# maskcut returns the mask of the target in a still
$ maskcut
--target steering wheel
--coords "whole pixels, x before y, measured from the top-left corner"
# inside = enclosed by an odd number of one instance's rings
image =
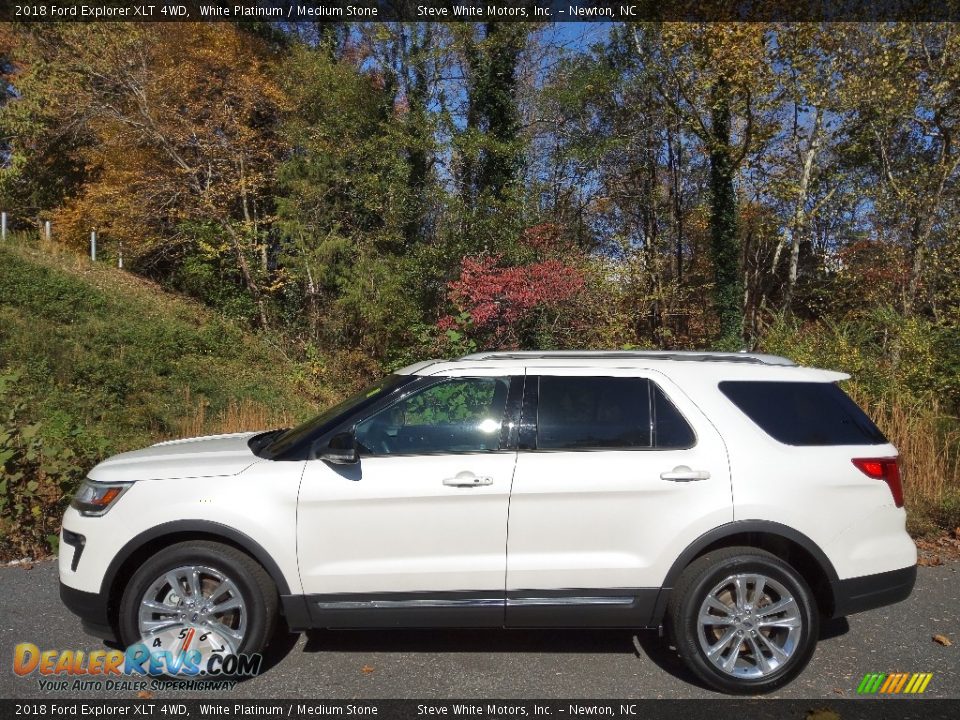
[[[392,451],[391,444],[392,438],[388,433],[389,424],[378,417],[373,417],[370,422],[361,439],[358,432],[358,443],[362,448],[373,454],[390,454]]]

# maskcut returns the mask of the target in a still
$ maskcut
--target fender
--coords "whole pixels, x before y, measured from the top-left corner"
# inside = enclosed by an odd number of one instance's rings
[[[125,544],[112,560],[105,573],[101,586],[101,597],[108,597],[120,567],[135,553],[151,541],[168,535],[198,533],[218,537],[231,542],[247,552],[263,566],[275,584],[280,595],[290,594],[289,586],[278,565],[261,545],[244,533],[233,528],[216,522],[200,520],[176,520],[153,527],[136,536]]]
[[[663,582],[655,607],[652,623],[656,624],[662,620],[670,592],[684,569],[706,548],[715,543],[728,537],[746,533],[761,533],[780,537],[798,544],[811,555],[823,571],[832,587],[838,580],[837,572],[826,555],[815,542],[802,533],[788,526],[776,522],[761,520],[741,520],[722,525],[701,535],[680,554],[669,570]]]

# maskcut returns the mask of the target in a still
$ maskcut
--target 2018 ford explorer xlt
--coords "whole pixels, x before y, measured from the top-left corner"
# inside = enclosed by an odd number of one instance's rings
[[[727,692],[764,692],[782,685],[801,672],[815,648],[820,618],[844,615],[903,600],[915,584],[916,549],[906,531],[896,449],[838,386],[844,374],[794,365],[784,358],[753,354],[614,352],[488,352],[410,366],[296,428],[165,442],[110,458],[93,468],[64,517],[59,568],[63,601],[94,631],[129,644],[142,639],[214,635],[233,652],[256,652],[266,644],[278,613],[293,630],[317,627],[525,627],[667,628],[680,657],[707,684]]]

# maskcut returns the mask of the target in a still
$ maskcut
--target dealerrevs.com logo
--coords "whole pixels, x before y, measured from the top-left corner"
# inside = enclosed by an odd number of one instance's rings
[[[153,638],[136,643],[124,650],[103,649],[90,651],[78,650],[42,649],[30,642],[17,644],[14,649],[13,672],[22,677],[37,677],[41,690],[135,690],[154,689],[172,682],[179,684],[189,683],[191,689],[231,689],[237,678],[254,676],[260,673],[263,658],[260,654],[234,654],[209,633],[186,629],[184,637],[175,637],[176,643],[166,642],[164,638]]]

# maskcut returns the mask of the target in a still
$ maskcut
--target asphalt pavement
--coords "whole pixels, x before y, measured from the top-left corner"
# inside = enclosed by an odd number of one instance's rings
[[[653,632],[605,631],[449,631],[318,631],[296,635],[279,631],[266,655],[267,670],[226,692],[165,689],[152,693],[155,698],[333,698],[342,699],[545,698],[717,698],[724,697],[698,685]],[[933,677],[922,698],[960,698],[960,562],[936,567],[921,567],[913,595],[904,603],[831,622],[824,628],[815,656],[802,675],[773,697],[835,699],[856,697],[856,688],[866,673],[933,672]],[[11,669],[15,644],[29,641],[42,649],[104,650],[104,644],[82,632],[79,621],[60,604],[55,562],[35,563],[29,570],[18,566],[0,567],[0,698],[137,698],[136,690],[106,690],[84,693],[40,689],[37,674],[19,678]],[[937,634],[953,644],[943,645],[933,639]]]

